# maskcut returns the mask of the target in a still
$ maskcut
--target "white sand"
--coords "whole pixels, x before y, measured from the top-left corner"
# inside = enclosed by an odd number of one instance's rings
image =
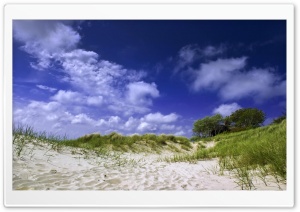
[[[240,190],[235,178],[228,173],[223,176],[219,175],[217,159],[205,161],[200,161],[195,164],[185,163],[186,162],[176,163],[159,162],[162,157],[171,156],[170,153],[158,154],[134,154],[126,153],[122,154],[112,153],[108,155],[97,156],[92,152],[84,152],[79,149],[65,147],[59,152],[52,150],[49,144],[31,143],[25,145],[19,157],[14,152],[13,163],[13,189],[16,190]],[[260,180],[255,183],[255,189],[270,190],[279,190],[278,184],[269,182],[267,188]],[[285,185],[280,185],[282,189],[285,189]]]

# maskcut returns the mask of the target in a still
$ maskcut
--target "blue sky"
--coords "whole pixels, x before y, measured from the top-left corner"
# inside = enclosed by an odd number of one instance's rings
[[[61,135],[65,134],[71,137],[78,137],[85,134],[98,132],[104,134],[114,131],[127,135],[138,133],[161,133],[191,136],[194,121],[198,119],[218,113],[226,116],[241,108],[255,107],[264,111],[267,117],[265,125],[286,111],[286,21],[274,20],[263,21],[259,20],[222,21],[218,20],[146,20],[142,21],[136,20],[58,21],[13,21],[13,113],[14,123],[30,125],[39,131],[45,131]]]

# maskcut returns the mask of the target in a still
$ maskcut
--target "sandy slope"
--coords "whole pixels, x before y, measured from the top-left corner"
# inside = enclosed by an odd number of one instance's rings
[[[183,162],[179,163],[173,163],[161,162],[161,157],[170,156],[170,153],[156,154],[133,154],[127,153],[123,154],[111,153],[107,155],[97,155],[92,152],[88,152],[78,149],[64,147],[61,151],[56,151],[52,150],[50,144],[30,143],[25,145],[19,157],[14,152],[13,163],[13,190],[26,190],[30,189],[35,190],[235,190],[241,188],[235,183],[235,179],[229,176],[230,173],[223,176],[217,174],[218,167],[216,159],[207,161],[200,161],[195,164],[191,164]],[[277,190],[278,186],[273,183],[267,187],[260,183],[256,183],[257,189],[266,189]],[[284,185],[280,186],[285,189]]]

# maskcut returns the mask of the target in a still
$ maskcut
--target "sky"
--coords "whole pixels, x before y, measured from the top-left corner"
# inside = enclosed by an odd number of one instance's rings
[[[193,124],[196,120],[219,113],[224,117],[241,108],[257,108],[264,111],[266,118],[264,125],[271,123],[273,119],[282,115],[286,109],[286,22],[282,20],[73,20],[14,20],[13,25],[13,116],[14,124],[29,125],[37,131],[44,131],[58,135],[67,135],[70,139],[93,133],[106,134],[116,132],[126,135],[150,133],[161,134],[172,134],[191,137]]]

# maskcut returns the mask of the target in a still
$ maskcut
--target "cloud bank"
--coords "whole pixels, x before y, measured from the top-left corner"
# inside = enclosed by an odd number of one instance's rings
[[[160,133],[164,132],[175,133],[185,133],[183,128],[174,124],[178,120],[179,116],[174,113],[167,114],[155,113],[150,113],[154,98],[159,98],[160,94],[157,84],[153,82],[146,82],[144,79],[146,75],[144,71],[128,69],[112,61],[105,60],[100,57],[98,53],[80,48],[81,36],[69,22],[53,21],[14,21],[13,25],[14,39],[22,45],[21,49],[30,55],[34,59],[30,64],[34,70],[51,72],[54,70],[59,72],[59,77],[57,77],[57,83],[62,83],[67,84],[69,88],[65,90],[44,85],[35,85],[40,89],[51,92],[47,101],[39,101],[28,99],[28,103],[15,108],[14,113],[14,121],[18,123],[29,124],[38,130],[45,130],[56,133],[69,132],[71,137],[81,136],[83,132],[88,133],[95,132],[108,133],[113,131],[117,131],[126,134],[132,134],[132,132],[149,133]]]
[[[286,81],[276,74],[273,68],[251,68],[249,69],[246,67],[247,57],[234,58],[219,59],[200,64],[199,69],[193,69],[192,74],[193,76],[190,88],[195,92],[200,92],[205,90],[217,92],[223,101],[246,99],[244,98],[252,98],[256,103],[263,102],[274,97],[286,95]]]

